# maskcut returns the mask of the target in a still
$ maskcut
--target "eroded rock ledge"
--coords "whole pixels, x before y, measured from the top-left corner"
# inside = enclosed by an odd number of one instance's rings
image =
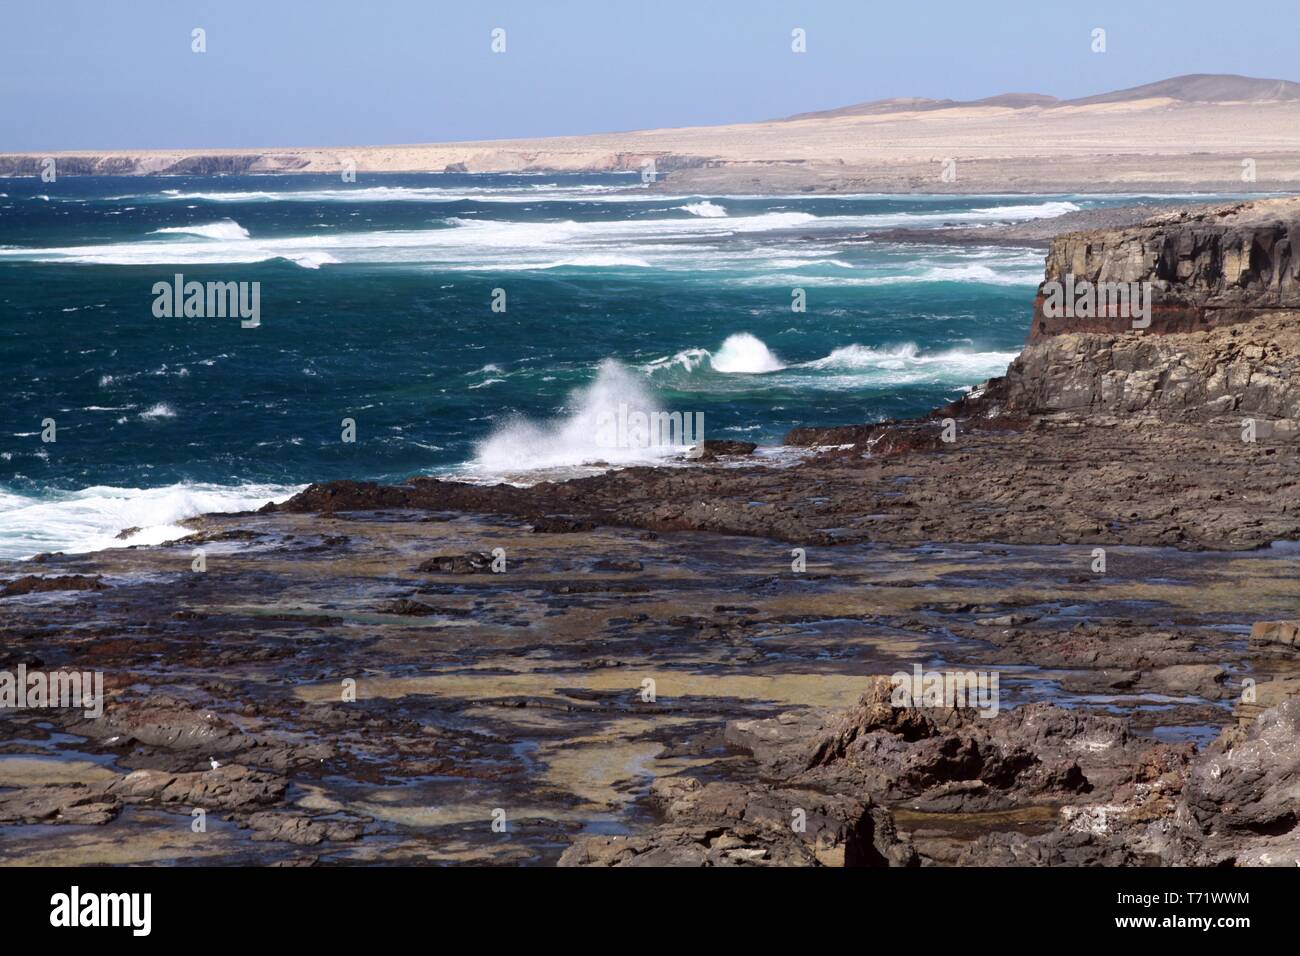
[[[968,709],[892,707],[888,679],[875,678],[856,706],[842,713],[817,712],[729,723],[727,742],[757,759],[764,785],[752,787],[675,777],[657,782],[650,797],[665,821],[648,833],[632,837],[586,837],[564,852],[560,865],[593,866],[684,865],[1131,865],[1293,865],[1300,861],[1300,839],[1293,791],[1300,772],[1300,698],[1291,698],[1242,726],[1229,728],[1200,755],[1192,744],[1169,744],[1133,735],[1123,719],[1075,712],[1045,703],[1030,704],[986,721]],[[1022,825],[987,833],[968,843],[937,839],[918,830],[922,852],[898,832],[893,814],[911,818],[998,813]]]
[[[1247,202],[1155,216],[1142,224],[1122,229],[1076,232],[1057,237],[1048,248],[1045,282],[1065,282],[1070,275],[1076,283],[1151,283],[1152,313],[1148,335],[1204,330],[1264,316],[1275,311],[1300,309],[1300,198]],[[1041,285],[1035,300],[1030,342],[1069,332],[1115,332],[1131,327],[1130,318],[1051,316],[1045,314],[1046,289]]]
[[[1239,324],[1193,332],[1176,332],[1158,335],[1142,332],[1099,333],[1077,332],[1037,337],[1024,348],[1003,377],[992,380],[954,408],[955,414],[987,417],[1056,415],[1098,425],[1142,421],[1225,422],[1225,427],[1247,416],[1258,420],[1256,432],[1284,436],[1295,435],[1300,414],[1300,309],[1246,318]]]

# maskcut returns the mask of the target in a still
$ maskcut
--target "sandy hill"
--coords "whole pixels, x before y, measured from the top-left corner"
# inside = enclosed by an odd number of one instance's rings
[[[1227,74],[1189,74],[1114,92],[1066,101],[1070,105],[1085,105],[1124,102],[1161,98],[1187,102],[1212,103],[1264,103],[1300,101],[1300,83],[1275,79],[1263,79]]]
[[[1300,191],[1300,83],[1200,73],[1067,102],[1037,93],[1010,93],[973,101],[904,98],[867,103],[773,121],[530,139],[333,148],[308,147],[0,154],[0,175],[38,175],[43,156],[55,155],[62,174],[214,174],[292,172],[336,173],[350,162],[360,172],[638,171],[653,161],[660,188],[699,193],[796,192],[859,192]]]
[[[1254,78],[1227,74],[1189,74],[1121,90],[1068,100],[1037,93],[1007,93],[975,100],[961,101],[949,99],[895,98],[872,101],[826,110],[796,114],[787,119],[833,118],[899,112],[934,110],[967,107],[996,106],[1019,109],[1118,103],[1162,99],[1193,103],[1262,103],[1300,100],[1300,83],[1283,80]]]

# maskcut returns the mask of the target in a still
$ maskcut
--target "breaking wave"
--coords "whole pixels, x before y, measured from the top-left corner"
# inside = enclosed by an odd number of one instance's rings
[[[539,421],[517,416],[500,426],[477,447],[470,471],[482,476],[507,478],[533,472],[582,466],[595,468],[653,462],[681,453],[681,449],[662,446],[639,447],[608,440],[610,423],[617,420],[621,410],[649,414],[664,410],[649,388],[645,379],[614,360],[607,359],[600,364],[594,382],[570,393],[564,414],[550,420]]]
[[[888,370],[929,369],[963,378],[972,376],[1000,374],[1018,353],[1014,352],[979,352],[964,350],[950,350],[924,354],[915,343],[908,342],[896,346],[879,348],[855,344],[836,349],[823,358],[804,363],[799,367],[817,370]]]
[[[677,208],[703,218],[723,218],[729,215],[725,208],[707,200],[698,202],[690,203],[675,208]]]
[[[855,344],[837,348],[821,358],[797,363],[784,363],[758,338],[746,332],[730,336],[716,352],[700,348],[685,349],[642,366],[642,370],[653,378],[666,374],[677,383],[713,373],[766,374],[763,383],[796,389],[831,390],[868,385],[890,386],[926,382],[937,384],[968,385],[1003,372],[1018,353],[961,349],[926,352],[913,342],[877,347]],[[736,383],[720,384],[716,387],[734,392]],[[690,388],[708,388],[707,380],[694,382]]]
[[[191,235],[203,238],[222,240],[238,240],[251,238],[249,232],[237,223],[231,220],[223,221],[200,225],[168,227],[155,230],[150,234],[172,234]]]
[[[741,216],[708,199],[700,199],[675,208],[692,213],[689,217],[538,221],[454,216],[435,221],[429,228],[366,231],[327,228],[308,235],[255,237],[234,220],[163,227],[138,240],[55,247],[0,248],[0,260],[121,265],[187,265],[263,262],[282,258],[313,270],[323,264],[430,265],[457,271],[487,268],[511,271],[550,269],[575,266],[693,269],[734,269],[755,274],[727,280],[749,284],[771,284],[791,281],[776,263],[798,260],[779,244],[787,236],[848,234],[898,224],[994,221],[998,219],[1050,216],[1079,207],[1067,202],[984,207],[963,212],[824,215],[780,208]],[[871,285],[950,280],[1022,285],[1039,278],[1038,271],[998,271],[977,263],[898,275],[801,276],[799,280],[815,285]],[[265,193],[267,199],[310,197],[311,191]],[[203,196],[230,198],[232,194],[192,194],[176,192],[167,199]],[[826,263],[850,269],[842,260],[823,257]],[[324,190],[317,193],[352,195],[349,190]],[[728,246],[727,239],[747,240]]]
[[[43,552],[83,553],[107,548],[160,543],[192,533],[176,523],[199,514],[251,510],[271,501],[284,501],[304,486],[249,484],[233,486],[201,483],[184,483],[150,489],[97,486],[74,492],[52,491],[34,497],[0,489],[0,559],[19,559]],[[117,539],[118,532],[128,528],[141,529],[126,539]]]
[[[729,336],[723,343],[719,350],[710,357],[710,365],[716,371],[728,374],[742,373],[747,374],[758,374],[780,370],[786,367],[758,337],[748,333],[740,333]]]

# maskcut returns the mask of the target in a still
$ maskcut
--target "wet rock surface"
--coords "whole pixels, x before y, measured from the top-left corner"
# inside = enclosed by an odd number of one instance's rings
[[[1172,824],[1190,769],[1222,731],[1242,735],[1300,684],[1300,667],[1289,644],[1248,639],[1255,621],[1284,621],[1300,596],[1288,549],[1212,552],[1108,545],[1106,573],[1094,573],[1091,546],[842,544],[806,547],[804,570],[794,570],[789,541],[680,530],[655,536],[613,526],[539,533],[531,520],[382,509],[346,512],[348,550],[303,547],[323,537],[321,516],[281,511],[201,519],[202,533],[228,535],[229,545],[194,573],[188,543],[51,558],[42,574],[102,576],[112,588],[12,596],[0,611],[6,658],[39,670],[98,670],[104,674],[104,713],[59,707],[0,710],[0,861],[299,863],[460,862],[598,865],[818,865],[1179,861],[1242,852],[1241,860],[1280,860],[1286,818],[1251,809],[1223,835]],[[999,673],[999,709],[891,707],[881,676],[914,668]],[[503,549],[505,572],[460,573],[456,559],[422,571],[431,556],[488,555]],[[1185,811],[1227,799],[1206,791]],[[198,809],[208,814],[205,832],[191,830]]]
[[[0,564],[0,671],[102,674],[102,712],[82,699],[16,704],[16,687],[0,687],[0,863],[209,864],[529,863],[586,866],[705,865],[1295,865],[1300,851],[1300,662],[1296,650],[1300,489],[1297,472],[1296,314],[1279,310],[1294,293],[1289,227],[1237,209],[1218,220],[1172,215],[1159,242],[1143,226],[1097,243],[1101,274],[1161,262],[1184,275],[1190,307],[1236,309],[1231,321],[1197,332],[1070,332],[1032,343],[1009,371],[925,420],[794,430],[781,450],[707,442],[701,458],[525,487],[416,479],[401,485],[331,481],[253,513],[195,518],[181,541]],[[977,695],[896,698],[899,680],[966,674]],[[195,543],[211,544],[203,572],[190,564]]]
[[[752,787],[725,782],[702,783],[695,777],[671,777],[652,784],[649,800],[666,821],[643,836],[584,837],[560,855],[559,866],[913,866],[920,862],[913,847],[898,838],[891,815],[884,809],[852,797],[796,788]]]
[[[954,418],[954,441],[943,442],[943,419],[796,434],[798,442],[826,442],[806,449],[804,459],[784,468],[712,463],[672,468],[637,467],[561,483],[483,486],[429,479],[393,486],[344,481],[315,485],[267,511],[325,515],[348,511],[414,509],[438,513],[468,512],[546,521],[551,514],[589,526],[632,527],[656,532],[703,531],[779,539],[798,545],[1004,541],[1012,543],[1168,546],[1190,549],[1252,549],[1300,536],[1300,485],[1293,478],[1300,459],[1289,429],[1260,421],[1252,442],[1243,441],[1239,417],[1207,421],[1113,420],[1090,427],[1049,417],[1003,420],[974,416]]]
[[[1177,842],[1168,855],[1193,865],[1300,865],[1300,723],[1300,698],[1293,697],[1260,714],[1245,730],[1225,733],[1190,769],[1177,810]]]
[[[50,576],[25,575],[6,582],[0,588],[0,598],[36,593],[60,591],[100,590],[108,586],[98,576],[78,575]]]

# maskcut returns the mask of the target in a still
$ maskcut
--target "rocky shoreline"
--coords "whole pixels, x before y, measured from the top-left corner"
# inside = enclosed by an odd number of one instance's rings
[[[254,513],[204,516],[176,543],[0,564],[0,671],[102,670],[107,700],[101,717],[61,708],[5,711],[0,729],[0,863],[531,863],[573,865],[1295,865],[1300,859],[1294,792],[1300,777],[1300,659],[1296,655],[1300,498],[1295,437],[1300,416],[1300,259],[1293,201],[1264,202],[1174,214],[1053,239],[1047,267],[1162,282],[1155,301],[1198,321],[1037,329],[1008,372],[924,420],[793,431],[782,464],[763,463],[745,443],[710,443],[702,460],[519,488],[418,479],[401,486],[331,481]],[[998,675],[998,712],[894,700],[888,675],[916,670]]]

